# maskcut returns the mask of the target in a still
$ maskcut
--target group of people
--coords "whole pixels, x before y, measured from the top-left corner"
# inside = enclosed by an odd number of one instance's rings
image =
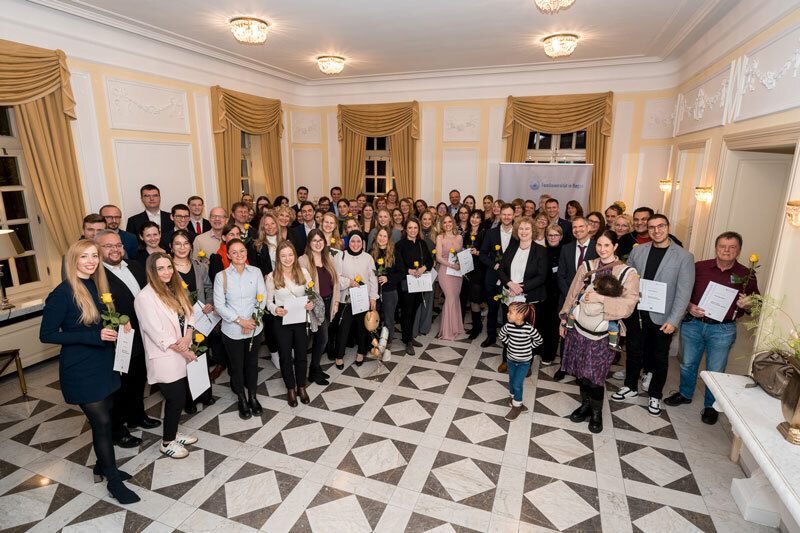
[[[627,352],[623,386],[609,397],[623,402],[646,390],[650,415],[660,415],[671,338],[680,325],[683,350],[680,390],[663,401],[669,406],[691,402],[702,354],[708,352],[707,369],[723,371],[735,336],[735,320],[750,308],[749,296],[758,290],[754,275],[744,288],[733,282],[749,272],[737,259],[742,247],[741,235],[729,231],[717,237],[715,259],[697,262],[671,233],[668,218],[642,206],[628,216],[622,202],[584,216],[581,204],[570,200],[563,209],[554,197],[504,202],[487,194],[480,203],[454,189],[438,206],[399,196],[395,189],[371,202],[365,193],[348,201],[338,186],[312,204],[306,187],[298,187],[294,206],[286,197],[269,198],[245,195],[228,210],[218,206],[205,213],[204,199],[196,196],[163,212],[159,187],[149,184],[140,188],[144,211],[129,218],[125,230],[121,229],[121,209],[111,204],[84,218],[81,238],[68,249],[63,261],[62,282],[45,301],[40,341],[63,345],[58,365],[64,400],[80,406],[90,422],[97,459],[96,480],[108,479],[108,490],[122,504],[139,500],[122,482],[130,476],[116,467],[114,445],[133,448],[142,442],[128,430],[164,426],[160,451],[171,458],[186,457],[197,437],[178,432],[179,414],[215,403],[209,389],[194,400],[187,384],[187,365],[208,347],[210,380],[215,380],[227,368],[242,420],[265,413],[257,397],[258,354],[263,344],[282,376],[289,406],[310,402],[307,383],[329,384],[321,363],[324,354],[343,370],[347,346],[356,346],[354,364],[360,366],[370,352],[372,336],[364,319],[375,311],[388,332],[388,350],[398,334],[405,354],[413,356],[440,313],[439,339],[454,340],[466,334],[473,341],[486,332],[481,347],[503,344],[503,361],[497,371],[509,373],[509,421],[526,411],[522,390],[536,354],[544,367],[561,363],[554,377],[576,376],[582,402],[569,418],[577,424],[588,419],[590,432],[602,431],[602,406],[609,369],[623,346]],[[708,318],[697,304],[711,281],[740,290],[740,295],[722,322]],[[665,284],[664,312],[638,309],[641,279]],[[118,332],[134,329],[134,338],[129,370],[121,374],[112,370]],[[163,422],[146,415],[143,399],[145,381],[158,386],[165,399]],[[408,283],[436,269],[434,291],[410,292]],[[195,334],[196,318],[214,313],[221,321],[208,336]],[[714,424],[713,396],[707,391],[702,420]],[[458,253],[470,253],[474,269],[462,275]],[[286,316],[301,307],[306,321],[287,321]],[[364,295],[357,310],[353,289]]]

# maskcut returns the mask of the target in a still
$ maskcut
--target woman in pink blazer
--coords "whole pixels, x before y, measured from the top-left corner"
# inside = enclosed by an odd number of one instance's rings
[[[175,269],[171,258],[168,254],[157,252],[147,257],[146,266],[148,285],[140,291],[134,302],[145,349],[148,384],[157,384],[165,399],[163,433],[160,451],[171,458],[183,458],[189,454],[184,445],[195,443],[198,439],[194,436],[184,435],[177,432],[180,414],[184,406],[187,370],[186,364],[197,359],[190,348],[194,331],[193,311],[187,291],[183,288],[179,274]]]

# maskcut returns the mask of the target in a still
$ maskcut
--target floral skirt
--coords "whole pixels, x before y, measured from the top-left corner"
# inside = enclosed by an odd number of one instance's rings
[[[614,351],[609,348],[607,338],[592,340],[581,335],[574,329],[570,329],[564,341],[563,354],[561,368],[568,374],[591,381],[595,385],[604,385],[610,367],[614,358]]]

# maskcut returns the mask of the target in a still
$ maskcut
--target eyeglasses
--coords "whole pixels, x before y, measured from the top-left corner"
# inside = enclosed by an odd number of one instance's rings
[[[101,245],[101,248],[108,250],[113,249],[122,249],[123,245],[120,243],[116,244],[109,244]]]
[[[189,219],[190,217],[190,215],[173,215],[173,218],[184,220]]]
[[[662,224],[654,225],[648,225],[648,230],[661,230],[665,229],[668,225],[665,223],[660,223]]]
[[[547,235],[547,238],[560,238],[561,236],[561,234],[551,234]]]

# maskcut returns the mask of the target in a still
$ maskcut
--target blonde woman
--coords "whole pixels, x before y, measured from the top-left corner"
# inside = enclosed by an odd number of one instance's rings
[[[311,274],[311,278],[314,283],[314,290],[320,297],[325,307],[324,319],[313,336],[312,355],[308,380],[324,386],[330,383],[326,380],[329,376],[321,370],[320,362],[322,354],[327,347],[329,326],[338,309],[340,298],[339,278],[334,261],[329,252],[329,248],[324,235],[319,229],[314,229],[308,234],[307,245],[304,255],[299,258],[300,266]]]
[[[277,219],[279,228],[278,233],[278,241],[289,240],[297,250],[301,245],[295,232],[291,230],[291,228],[296,219],[296,214],[292,208],[287,205],[283,205],[275,208],[273,211]]]
[[[406,220],[412,213],[413,205],[413,201],[410,197],[401,199],[399,204],[399,208],[403,216],[403,220]]]
[[[162,442],[159,450],[169,457],[177,459],[185,457],[189,454],[184,445],[196,443],[197,437],[177,433],[179,419],[186,400],[186,363],[198,360],[190,348],[194,334],[194,316],[188,292],[183,288],[181,278],[175,268],[171,257],[164,253],[154,253],[147,258],[146,267],[148,284],[136,297],[134,303],[145,350],[148,384],[159,384],[159,389],[165,399]]]
[[[619,238],[629,233],[633,230],[633,221],[630,215],[622,214],[615,217],[613,229]]]
[[[117,337],[117,330],[103,327],[101,313],[107,312],[106,305],[113,309],[105,271],[101,264],[102,256],[98,245],[92,240],[80,240],[69,248],[65,257],[65,279],[47,297],[43,311],[39,338],[42,343],[60,344],[62,348],[59,357],[59,379],[62,394],[66,403],[79,406],[88,419],[92,432],[93,447],[98,460],[94,468],[95,481],[108,480],[107,488],[113,497],[123,504],[136,503],[141,499],[121,482],[132,477],[116,468],[111,421],[112,394],[120,387],[120,375],[113,371],[114,357],[114,342]],[[108,303],[104,305],[100,296],[106,294]]]
[[[376,216],[377,224],[370,232],[367,239],[367,248],[372,249],[376,232],[381,228],[385,228],[389,231],[392,241],[396,244],[399,240],[402,232],[392,227],[392,217],[391,212],[387,209],[379,209]]]
[[[266,289],[263,275],[258,268],[247,264],[247,250],[241,240],[234,239],[228,242],[227,249],[230,265],[216,276],[214,283],[214,305],[216,311],[222,319],[222,341],[228,354],[231,388],[238,398],[239,417],[244,420],[262,415],[262,408],[256,397],[258,370],[257,358],[260,346],[259,335],[263,329],[263,319],[259,324],[252,318],[254,313],[264,308]]]
[[[285,307],[290,300],[304,297],[308,282],[312,280],[310,273],[300,266],[294,247],[286,240],[279,244],[277,252],[278,262],[274,270],[267,277],[266,286],[268,311],[277,317],[274,323],[273,334],[278,338],[281,372],[287,391],[287,402],[292,407],[296,407],[298,396],[303,404],[308,404],[310,400],[306,391],[306,373],[308,368],[306,355],[308,343],[305,322],[284,325],[281,320],[288,312]],[[305,306],[306,311],[313,311],[314,303],[310,299]]]
[[[343,242],[340,235],[337,216],[333,212],[328,212],[323,216],[321,228],[323,234],[329,247],[333,249],[341,252],[344,248]]]
[[[445,297],[445,301],[442,310],[440,331],[437,337],[446,340],[454,340],[459,335],[464,333],[463,321],[461,309],[460,294],[462,282],[462,276],[448,274],[446,269],[460,270],[460,264],[452,261],[450,251],[459,252],[463,249],[463,240],[456,227],[456,222],[450,214],[443,216],[441,221],[442,233],[437,236],[436,244],[438,269],[438,280]]]

